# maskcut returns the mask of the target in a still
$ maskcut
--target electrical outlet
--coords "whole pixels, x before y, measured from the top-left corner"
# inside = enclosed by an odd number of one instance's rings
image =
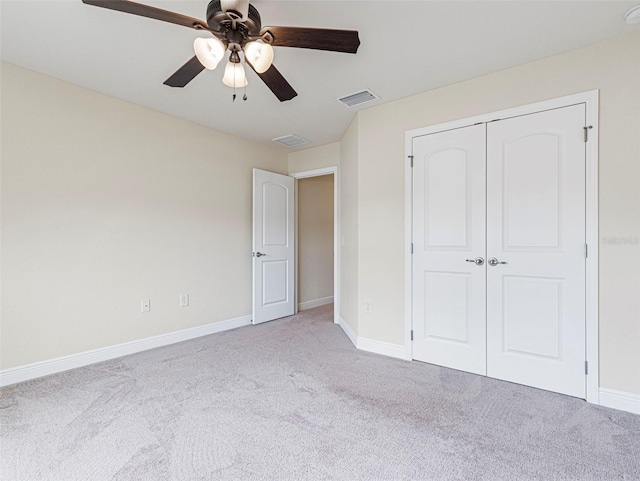
[[[189,295],[188,293],[186,294],[181,294],[180,297],[179,306],[182,307],[187,307],[189,304]]]
[[[372,304],[371,300],[366,300],[365,303],[365,312],[372,312]]]
[[[141,312],[149,312],[150,310],[150,299],[143,299],[141,302]]]

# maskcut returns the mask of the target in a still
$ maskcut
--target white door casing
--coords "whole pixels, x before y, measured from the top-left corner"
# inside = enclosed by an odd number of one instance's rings
[[[413,299],[413,358],[419,360],[479,374],[486,374],[485,271],[485,125],[476,125],[413,139]]]
[[[494,122],[487,124],[487,260],[494,258],[507,264],[487,265],[487,376],[584,398],[586,389],[585,366],[585,146],[583,135],[585,104],[571,106]]]
[[[333,175],[333,214],[334,236],[333,242],[334,260],[333,266],[334,278],[333,294],[334,314],[334,323],[338,324],[340,315],[340,277],[339,273],[340,257],[340,244],[339,246],[340,232],[339,213],[340,209],[339,200],[339,174],[337,165],[308,171],[296,172],[290,174],[296,181],[301,179],[327,175]],[[296,196],[296,205],[298,200]]]
[[[294,199],[294,178],[287,176],[257,169],[253,170],[253,325],[294,314],[295,308],[295,273],[294,216],[295,212]]]

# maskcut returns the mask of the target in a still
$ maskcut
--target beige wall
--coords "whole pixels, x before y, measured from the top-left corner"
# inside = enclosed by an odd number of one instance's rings
[[[339,166],[339,274],[339,315],[350,326],[354,333],[358,334],[358,196],[358,121],[355,117],[340,142],[319,146],[289,154],[289,173],[294,173],[334,166]]]
[[[594,89],[600,89],[600,283],[600,377],[602,387],[640,394],[640,244],[603,244],[602,239],[609,237],[640,237],[640,34],[636,33],[585,48],[375,107],[359,112],[357,122],[358,150],[357,183],[351,182],[358,192],[358,327],[360,336],[404,345],[404,179],[405,131],[413,129]],[[373,300],[373,312],[364,312],[365,299]]]
[[[328,144],[289,154],[288,159],[288,168],[289,174],[331,167],[338,166],[340,162],[340,142]]]
[[[6,65],[2,73],[2,366],[6,367],[245,314],[249,311],[250,263],[243,254],[250,249],[250,194],[248,190],[251,166],[289,173],[339,164],[340,196],[340,315],[362,337],[398,344],[404,343],[404,135],[408,130],[600,88],[600,386],[640,394],[640,245],[632,240],[640,237],[640,38],[638,33],[360,111],[340,142],[288,155],[288,164],[278,152]],[[224,162],[231,150],[207,154],[212,144],[233,146],[234,163]],[[192,306],[187,309],[176,308],[180,291],[192,294]],[[139,301],[146,296],[152,298],[152,313],[139,314]],[[364,301],[371,299],[373,311],[364,313]],[[631,240],[625,244],[607,242],[614,237]]]
[[[358,316],[358,286],[359,214],[359,198],[358,194],[359,170],[359,135],[358,120],[354,119],[343,136],[340,146],[340,174],[339,178],[340,190],[339,194],[340,230],[339,236],[340,254],[340,317],[349,325],[356,335],[359,333]]]
[[[2,64],[1,149],[2,246],[1,365],[3,369],[245,315],[251,313],[251,179],[253,167],[287,173],[287,157],[284,153],[7,64]],[[178,308],[179,294],[190,293],[190,307]],[[151,312],[141,314],[140,305],[142,298],[151,298]]]
[[[332,174],[314,177],[297,180],[298,243],[298,303],[301,304],[325,299],[334,295],[334,206],[334,178]]]

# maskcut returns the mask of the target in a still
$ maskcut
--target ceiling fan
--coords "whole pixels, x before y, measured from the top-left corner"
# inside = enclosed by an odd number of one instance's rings
[[[150,6],[126,0],[81,0],[86,4],[146,17],[209,32],[213,37],[195,39],[194,45],[195,55],[166,80],[164,84],[173,87],[184,87],[205,68],[213,70],[223,58],[227,50],[231,52],[226,66],[223,83],[234,88],[247,86],[247,80],[239,53],[243,53],[245,61],[257,74],[280,101],[290,100],[298,94],[272,63],[273,59],[273,46],[306,48],[356,54],[360,41],[357,31],[284,26],[262,27],[260,15],[256,8],[246,0],[213,0],[209,2],[206,13],[206,23],[198,19]]]

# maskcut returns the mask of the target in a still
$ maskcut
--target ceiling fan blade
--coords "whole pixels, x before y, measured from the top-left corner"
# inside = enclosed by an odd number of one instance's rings
[[[358,32],[353,30],[339,30],[315,28],[274,26],[276,27],[265,27],[261,30],[260,34],[270,33],[273,38],[272,45],[276,46],[293,47],[324,50],[349,53],[356,53],[360,43]]]
[[[277,69],[273,64],[265,72],[261,73],[256,72],[256,73],[281,102],[289,100],[297,96],[297,93]],[[255,69],[248,60],[247,62],[255,72]]]
[[[183,65],[166,80],[162,83],[172,87],[184,87],[200,73],[205,67],[198,61],[197,56],[194,56]]]
[[[86,4],[146,17],[176,24],[200,30],[204,29],[209,30],[209,26],[204,21],[191,17],[150,6],[141,4],[126,0],[81,0]]]

